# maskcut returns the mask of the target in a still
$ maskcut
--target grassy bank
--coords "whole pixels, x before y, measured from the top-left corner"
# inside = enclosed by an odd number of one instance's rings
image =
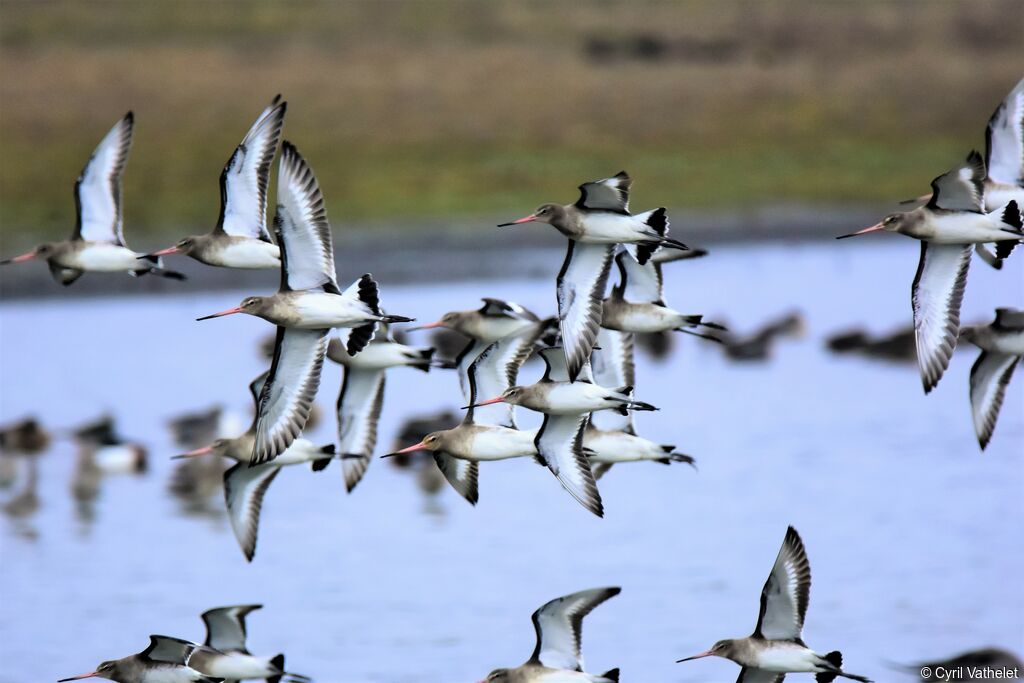
[[[1015,1],[955,3],[476,3],[447,1],[388,3],[57,3],[5,1],[0,6],[0,222],[8,245],[65,234],[73,224],[72,182],[100,136],[127,108],[136,111],[136,139],[126,176],[126,220],[138,246],[150,246],[183,228],[206,229],[216,219],[218,171],[254,116],[277,91],[291,103],[284,133],[304,151],[320,177],[331,214],[357,220],[527,212],[542,200],[571,200],[576,183],[627,168],[636,178],[635,205],[709,208],[781,202],[872,202],[911,195],[983,139],[984,120],[1022,73],[1024,16]]]

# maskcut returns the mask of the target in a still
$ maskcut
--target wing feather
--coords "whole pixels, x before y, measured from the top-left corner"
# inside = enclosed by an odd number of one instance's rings
[[[332,237],[320,188],[310,167],[292,144],[285,140],[282,144],[278,181],[278,204],[275,219],[276,237],[281,250],[282,266],[282,289],[303,290],[324,287],[334,292],[339,292],[336,280]]]
[[[810,566],[802,540],[794,528],[790,526],[774,565],[762,591],[758,621],[753,636],[771,640],[796,640],[800,638],[805,615],[808,605],[811,580]]]
[[[570,378],[574,380],[590,357],[602,320],[602,305],[615,245],[581,243],[570,240],[565,260],[557,279],[557,299],[563,347]]]
[[[122,177],[132,142],[134,122],[133,112],[129,112],[114,125],[99,144],[82,170],[74,189],[77,212],[77,222],[72,239],[99,242],[107,242],[124,246],[122,223]]]
[[[581,651],[583,619],[596,607],[622,591],[620,587],[606,587],[586,590],[557,598],[546,603],[534,612],[531,618],[534,626],[536,637],[536,645],[529,662],[542,665],[550,668],[574,671],[583,671],[584,667]]]
[[[912,287],[912,301],[918,362],[925,392],[930,392],[938,383],[949,363],[959,338],[960,312],[973,245],[954,245],[936,244],[922,241],[919,265]]]

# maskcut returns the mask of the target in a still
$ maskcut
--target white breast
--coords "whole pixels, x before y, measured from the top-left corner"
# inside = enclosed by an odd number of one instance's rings
[[[110,243],[97,242],[89,244],[71,256],[67,263],[60,264],[77,269],[98,272],[118,272],[134,270],[146,267],[145,263],[137,260],[138,254],[124,247]]]
[[[553,414],[580,414],[591,411],[613,407],[613,403],[605,400],[608,394],[604,388],[585,382],[566,383],[559,383],[552,387],[547,396],[547,406],[542,412]]]
[[[497,460],[534,455],[536,451],[534,440],[537,430],[522,431],[498,427],[482,428],[475,430],[471,443],[469,455],[474,459],[486,461]]]
[[[236,680],[240,679],[263,678],[272,673],[268,659],[237,653],[228,653],[223,656],[212,658],[203,673],[215,677]]]
[[[632,242],[642,237],[643,224],[634,217],[615,213],[596,212],[586,214],[583,219],[584,235],[579,241],[591,243],[611,243]]]
[[[211,255],[208,261],[216,265],[236,268],[251,269],[276,268],[280,266],[279,247],[264,241],[250,238],[243,241],[233,241]]]
[[[612,463],[629,462],[664,458],[666,454],[657,444],[644,438],[622,432],[609,432],[589,430],[584,435],[584,446],[594,452],[589,457],[593,463]]]
[[[301,321],[295,327],[310,329],[321,329],[333,327],[357,327],[366,323],[371,319],[372,313],[366,306],[357,300],[334,294],[307,291],[298,293],[290,299],[292,304]]]
[[[319,450],[313,443],[306,439],[302,438],[298,438],[283,452],[276,458],[272,461],[274,465],[285,466],[299,464],[308,462],[328,456]]]
[[[964,213],[935,215],[930,222],[935,234],[928,240],[940,244],[965,244],[990,242],[1013,237],[1000,229],[1000,223],[996,217],[984,214]]]
[[[772,646],[759,652],[757,667],[766,671],[781,672],[814,672],[820,669],[817,663],[819,656],[809,649],[789,642],[773,642]]]
[[[344,366],[369,370],[378,370],[407,364],[410,360],[407,352],[416,353],[410,347],[395,343],[371,343],[355,356],[349,356],[346,351],[342,357]]]

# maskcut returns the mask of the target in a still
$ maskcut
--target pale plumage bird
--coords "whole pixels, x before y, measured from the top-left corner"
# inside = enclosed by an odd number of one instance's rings
[[[44,243],[26,254],[1,261],[0,264],[23,262],[35,259],[45,259],[55,280],[65,286],[70,285],[86,272],[125,272],[136,277],[150,273],[173,279],[184,279],[183,275],[163,268],[159,257],[142,255],[126,247],[123,232],[122,203],[122,178],[133,137],[134,119],[132,112],[128,112],[104,137],[83,169],[74,187],[76,207],[76,226],[70,239],[58,242]]]
[[[616,463],[649,461],[667,465],[676,462],[694,465],[694,460],[691,456],[675,452],[675,445],[659,444],[637,435],[632,413],[623,414],[617,411],[602,410],[592,413],[583,435],[583,448],[592,466],[595,480],[600,478]],[[601,328],[591,362],[594,381],[601,386],[635,386],[634,334]]]
[[[718,641],[710,650],[678,661],[683,662],[710,656],[724,657],[742,666],[737,683],[781,683],[787,673],[816,672],[816,683],[829,683],[839,677],[870,683],[868,678],[842,671],[842,654],[836,651],[821,655],[808,648],[802,640],[802,630],[809,599],[811,576],[809,563],[802,540],[793,527],[789,527],[784,541],[771,572],[762,590],[758,620],[752,636]]]
[[[216,225],[210,233],[185,237],[171,247],[152,253],[156,257],[173,254],[183,254],[207,265],[243,269],[280,268],[280,250],[272,241],[266,226],[267,190],[271,164],[279,143],[287,105],[278,94],[269,106],[262,112],[224,166],[219,180],[221,201],[220,211]]]
[[[238,307],[200,318],[200,320],[240,313],[258,316],[278,326],[273,362],[258,405],[256,433],[250,463],[254,465],[271,461],[286,449],[305,427],[319,386],[322,367],[332,328],[351,328],[345,347],[351,356],[359,352],[372,340],[377,322],[410,322],[410,317],[384,315],[380,310],[377,284],[368,273],[342,292],[336,283],[332,237],[321,192],[311,169],[293,145],[286,141],[282,145],[278,185],[278,204],[275,220],[275,230],[282,257],[281,284],[277,294],[267,297],[247,297]]]
[[[531,617],[536,635],[536,644],[530,659],[519,667],[496,669],[478,683],[617,683],[619,679],[619,669],[612,669],[601,674],[585,673],[582,652],[582,621],[594,608],[621,592],[620,587],[608,587],[582,591],[551,600],[535,611]]]
[[[396,454],[426,450],[431,452],[438,467],[453,488],[469,502],[475,505],[479,498],[478,486],[480,462],[536,455],[535,431],[524,431],[517,429],[511,405],[480,407],[473,406],[481,391],[500,392],[509,386],[530,353],[536,338],[532,328],[522,333],[507,336],[489,345],[467,368],[467,382],[470,405],[461,423],[454,428],[430,432],[418,443],[400,450]]]
[[[590,357],[601,321],[602,306],[612,257],[617,244],[632,244],[638,260],[644,264],[660,246],[687,249],[682,243],[668,237],[668,221],[665,208],[661,208],[634,215],[629,212],[629,193],[632,181],[626,172],[622,171],[613,177],[580,185],[580,198],[571,205],[543,204],[533,214],[500,226],[537,222],[548,223],[569,239],[567,254],[557,278],[557,299],[563,346],[570,379],[575,380]]]
[[[235,460],[236,464],[223,473],[223,485],[225,502],[233,532],[247,560],[252,561],[255,554],[261,509],[265,494],[282,467],[310,463],[314,471],[320,471],[329,464],[335,453],[334,444],[318,447],[303,438],[297,438],[273,461],[255,465],[248,464],[258,424],[258,417],[254,417],[253,422],[245,433],[234,438],[218,439],[208,446],[179,455],[173,458],[192,458],[211,454]],[[265,372],[250,383],[249,388],[255,404],[259,405],[267,375]]]
[[[63,679],[57,683],[92,678],[102,678],[121,683],[223,683],[224,679],[205,675],[188,666],[188,660],[199,646],[188,641],[161,635],[150,635],[150,645],[141,652],[119,659],[102,662],[95,671]]]
[[[201,615],[207,633],[203,647],[195,649],[188,661],[189,666],[204,674],[232,681],[264,679],[269,683],[278,683],[283,680],[289,683],[303,683],[309,680],[306,676],[285,671],[285,654],[270,656],[255,656],[250,653],[246,644],[247,637],[246,618],[251,612],[261,609],[262,605],[254,604],[219,607],[208,610]]]
[[[387,368],[407,366],[428,372],[433,364],[434,348],[413,347],[396,342],[389,327],[378,331],[376,337],[358,354],[352,356],[338,339],[332,339],[328,347],[327,358],[344,366],[342,385],[336,404],[339,441],[337,452],[340,458],[347,492],[351,492],[363,477],[370,463],[377,440],[377,428],[383,404]]]
[[[615,260],[619,273],[619,283],[612,288],[611,296],[603,300],[601,327],[622,332],[643,333],[665,332],[671,330],[686,332],[715,341],[719,341],[716,337],[691,331],[697,328],[724,330],[722,325],[704,320],[701,314],[682,314],[668,307],[664,298],[661,265],[651,259],[642,265],[631,255],[624,250],[615,255]]]
[[[972,416],[976,434],[982,451],[986,448],[992,437],[1007,388],[1014,372],[1024,354],[1024,311],[1004,308],[996,310],[995,320],[990,325],[965,327],[961,332],[961,338],[978,346],[982,350],[970,371],[970,397]]]
[[[925,393],[930,392],[937,384],[948,365],[958,339],[961,307],[973,245],[981,243],[1016,243],[1024,238],[1020,210],[1014,201],[998,211],[985,213],[982,203],[985,168],[980,155],[973,151],[962,165],[932,180],[933,193],[927,204],[911,211],[891,214],[877,224],[841,238],[881,231],[896,232],[918,239],[921,243],[920,260],[912,288],[912,300],[918,361]]]

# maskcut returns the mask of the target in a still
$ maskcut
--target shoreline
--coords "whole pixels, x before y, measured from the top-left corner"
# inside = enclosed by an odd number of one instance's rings
[[[531,279],[554,275],[563,259],[565,240],[547,225],[500,229],[493,227],[506,216],[476,220],[461,219],[455,223],[434,219],[416,222],[392,221],[361,223],[357,230],[345,222],[332,223],[336,247],[336,263],[343,281],[368,271],[383,284],[405,284],[506,279]],[[670,210],[671,234],[692,247],[706,248],[743,242],[800,242],[826,240],[877,221],[887,211],[886,207],[780,205],[728,211]],[[79,297],[172,294],[243,289],[263,290],[277,278],[262,271],[243,271],[208,267],[184,256],[166,260],[164,264],[187,275],[185,282],[147,276],[135,281],[117,276],[87,275],[66,289],[56,284],[43,264],[0,267],[0,300],[7,301],[63,296]]]

